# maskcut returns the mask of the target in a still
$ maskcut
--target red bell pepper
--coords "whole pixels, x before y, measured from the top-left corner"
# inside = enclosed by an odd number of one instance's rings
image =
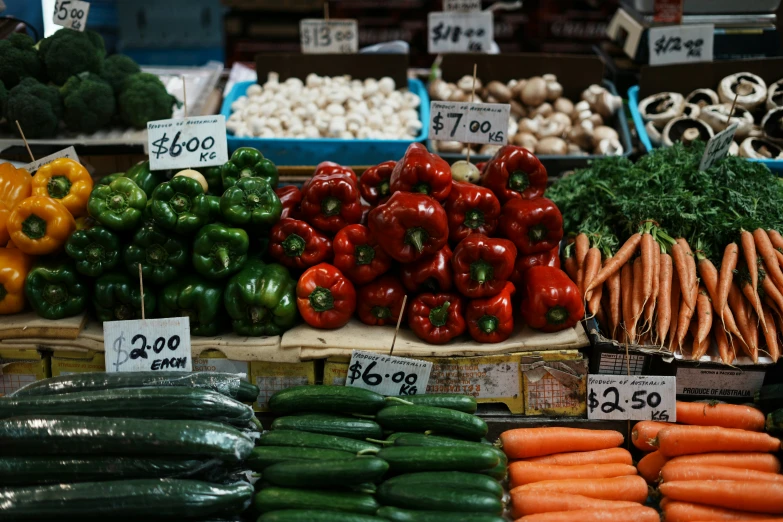
[[[380,247],[368,228],[360,224],[347,226],[338,232],[333,240],[334,256],[334,265],[355,284],[362,285],[370,282],[386,272],[391,268],[392,260]]]
[[[313,177],[322,174],[330,174],[339,173],[351,178],[354,183],[358,185],[358,177],[352,168],[340,165],[340,164],[330,161],[323,161],[317,165],[313,175]],[[309,180],[303,184],[303,189],[309,182]]]
[[[359,187],[361,195],[366,202],[374,206],[385,201],[391,195],[390,180],[392,172],[397,162],[395,161],[387,161],[369,168],[359,177]]]
[[[396,277],[389,275],[385,275],[357,289],[357,315],[363,323],[374,326],[382,326],[387,324],[396,325],[401,312],[404,298],[406,294],[404,289]]]
[[[514,270],[509,280],[516,286],[521,288],[523,275],[530,268],[534,266],[548,266],[560,268],[559,245],[549,251],[523,256],[518,256],[515,265]]]
[[[299,208],[302,198],[301,190],[292,184],[287,186],[279,187],[275,191],[283,207],[281,218],[291,217],[297,219],[299,214]]]
[[[493,296],[469,301],[466,312],[466,319],[468,331],[474,340],[481,343],[496,343],[504,341],[510,337],[514,327],[514,314],[512,308],[512,297],[515,292],[515,286],[507,281],[501,292]]]
[[[536,266],[527,270],[523,277],[522,301],[520,307],[522,316],[526,323],[533,328],[546,332],[554,332],[573,327],[583,318],[585,312],[582,297],[577,287],[561,269],[547,266]]]
[[[311,326],[317,328],[330,329],[342,327],[349,321],[356,308],[356,292],[352,283],[335,266],[325,263],[321,263],[310,268],[302,274],[298,281],[296,289],[298,309],[304,320]]]
[[[542,196],[547,186],[547,173],[545,168],[533,154],[521,147],[510,145],[506,145],[497,151],[485,167],[482,178],[482,185],[493,191],[502,204],[514,198],[530,199]]]
[[[368,205],[362,204],[362,216],[360,222],[360,224],[366,226],[367,224],[369,213],[372,209],[374,207],[372,207]]]
[[[454,181],[451,192],[444,205],[449,221],[449,238],[452,243],[457,243],[466,237],[471,233],[475,232],[490,236],[494,233],[501,210],[499,201],[491,190],[470,183]]]
[[[502,209],[500,221],[500,230],[504,236],[514,242],[521,254],[526,255],[549,251],[558,245],[563,236],[563,218],[557,206],[550,200],[546,198],[537,198],[532,200],[513,199],[506,203]]]
[[[335,233],[347,225],[357,223],[361,220],[362,210],[359,191],[356,183],[344,167],[334,164],[326,165],[322,163],[317,169],[314,175],[305,185],[302,190],[302,200],[300,206],[303,219],[321,231]]]
[[[404,156],[394,167],[390,180],[390,186],[392,193],[399,192],[412,192],[426,194],[438,201],[445,201],[451,191],[452,179],[450,164],[435,154],[430,153],[421,143],[413,143],[408,148]]]
[[[383,249],[394,259],[403,263],[409,263],[427,255],[434,254],[446,244],[448,237],[448,226],[446,213],[438,202],[426,195],[406,192],[395,192],[388,201],[371,210],[368,219],[369,228]]]
[[[447,244],[432,256],[424,257],[414,262],[403,265],[401,271],[401,279],[407,291],[413,294],[418,294],[424,292],[436,293],[449,291],[452,287],[453,275],[451,261],[453,253]]]
[[[284,218],[274,225],[270,232],[268,248],[269,254],[280,263],[290,268],[305,269],[331,259],[333,255],[332,242],[328,237],[322,234],[305,222],[291,218]]]
[[[408,315],[408,323],[411,329],[420,339],[433,344],[444,344],[465,332],[466,324],[463,314],[463,298],[456,293],[441,293],[435,294],[425,293],[420,295],[412,301]]]
[[[452,265],[454,272],[454,283],[457,289],[464,295],[471,298],[489,297],[501,292],[513,271],[517,250],[513,243],[507,239],[489,238],[482,234],[470,234],[455,247]]]

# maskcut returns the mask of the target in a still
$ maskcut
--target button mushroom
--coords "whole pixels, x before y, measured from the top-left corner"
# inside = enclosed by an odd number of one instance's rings
[[[518,118],[517,119],[525,117],[527,113],[526,110],[522,104],[515,100],[511,99],[508,103],[510,104],[510,112],[511,116]]]
[[[553,74],[546,74],[541,77],[546,83],[546,99],[549,101],[554,101],[562,96],[563,92],[563,88],[561,84],[557,81],[557,77]]]
[[[548,138],[541,139],[536,146],[535,153],[539,155],[564,155],[568,153],[568,145],[562,138],[554,137],[546,137]]]
[[[614,114],[619,109],[622,107],[622,99],[618,96],[612,95],[606,88],[595,84],[588,87],[582,94],[582,99],[588,102],[592,111],[602,116],[602,118],[607,118]]]
[[[696,104],[686,102],[684,106],[683,113],[682,115],[691,118],[698,118],[701,110],[700,106]]]
[[[551,104],[545,102],[529,111],[527,117],[534,118],[539,115],[546,118],[550,116],[554,111],[554,110]]]
[[[719,100],[724,103],[733,103],[736,95],[736,105],[751,111],[764,103],[767,97],[767,89],[766,84],[763,79],[756,75],[747,72],[743,72],[728,76],[721,80],[718,90]]]
[[[463,144],[457,141],[436,141],[432,143],[434,143],[435,147],[439,152],[450,153],[460,153],[463,149]]]
[[[779,107],[768,112],[763,119],[761,124],[764,134],[767,139],[776,143],[783,143],[783,107]]]
[[[472,183],[478,183],[481,174],[478,168],[473,164],[465,160],[460,160],[451,165],[451,172],[453,180],[458,181]]]
[[[594,140],[599,141],[606,139],[615,140],[619,140],[619,135],[616,130],[610,127],[606,126],[598,126],[594,128],[593,134]]]
[[[770,86],[768,90],[766,105],[767,110],[771,110],[779,107],[783,107],[783,78]]]
[[[522,147],[530,151],[535,151],[537,146],[538,140],[535,135],[528,132],[519,132],[513,136],[512,141],[514,145]]]
[[[488,156],[493,156],[501,147],[500,145],[484,144],[479,151],[479,155]]]
[[[729,147],[729,150],[727,154],[730,156],[737,156],[739,153],[739,146],[736,141],[732,141]]]
[[[645,125],[645,129],[650,139],[651,144],[656,147],[660,147],[662,143],[662,135],[660,130],[656,127],[652,121],[650,121]]]
[[[711,89],[696,89],[689,94],[685,99],[685,103],[694,104],[701,108],[707,105],[716,105],[720,103],[717,93]]]
[[[662,129],[669,121],[681,115],[684,108],[684,100],[681,94],[672,92],[665,92],[646,97],[639,104],[639,111],[646,122],[650,121],[657,127]]]
[[[565,124],[560,120],[555,118],[547,118],[541,122],[537,135],[539,139],[555,136],[559,137],[563,137],[567,129]]]
[[[683,141],[683,137],[688,130],[695,129],[698,133],[698,138],[706,142],[714,135],[713,130],[708,124],[701,120],[684,117],[680,117],[672,120],[667,124],[662,133],[662,144],[667,147],[671,146],[676,142]],[[688,137],[687,141],[692,141],[696,136],[692,138]]]
[[[586,120],[577,124],[573,125],[567,134],[568,141],[576,145],[581,149],[588,150],[593,148],[594,138],[594,127],[589,120]]]
[[[497,81],[493,81],[488,84],[487,89],[487,94],[495,99],[500,103],[508,103],[511,98],[511,90],[505,85],[501,82]]]
[[[475,86],[475,90],[478,91],[482,89],[482,81],[477,77],[474,84],[473,76],[465,75],[457,82],[457,87],[463,91],[470,92]]]
[[[593,152],[597,155],[612,156],[616,156],[623,155],[624,150],[618,139],[611,139],[603,139],[598,142]]]
[[[754,159],[783,159],[783,149],[776,145],[768,141],[762,139],[750,137],[744,140],[739,147],[739,156]]]
[[[718,104],[703,107],[698,118],[706,123],[712,128],[715,133],[722,131],[731,124],[737,123],[738,127],[735,135],[737,139],[743,139],[749,135],[752,130],[754,125],[754,121],[751,113],[742,107],[736,106],[734,112],[729,122],[729,116],[731,109],[731,104]]]
[[[527,84],[528,80],[524,79],[519,79],[511,88],[512,98],[517,100],[522,101],[522,94]]]
[[[546,81],[542,78],[537,76],[529,79],[522,91],[521,96],[521,101],[526,105],[537,107],[547,100],[547,94]]]

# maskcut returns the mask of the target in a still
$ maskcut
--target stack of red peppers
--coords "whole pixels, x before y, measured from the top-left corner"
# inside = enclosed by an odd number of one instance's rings
[[[563,235],[562,216],[553,202],[543,197],[547,181],[546,170],[534,155],[521,147],[505,146],[482,168],[482,186],[453,181],[449,164],[419,144],[412,144],[399,162],[388,161],[367,169],[359,180],[351,169],[329,162],[321,163],[301,191],[287,186],[276,191],[284,207],[282,220],[271,230],[269,252],[277,261],[293,269],[304,270],[297,285],[297,303],[305,322],[317,328],[337,328],[347,323],[355,311],[362,322],[371,325],[397,324],[404,296],[408,294],[407,323],[418,337],[433,344],[443,344],[467,331],[477,342],[494,343],[507,339],[513,331],[515,315],[513,305],[519,302],[520,316],[529,326],[546,331],[555,331],[574,326],[585,314],[580,294],[573,283],[559,268],[559,243]]]

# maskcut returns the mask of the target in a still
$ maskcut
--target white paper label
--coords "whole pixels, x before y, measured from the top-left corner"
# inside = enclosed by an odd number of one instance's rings
[[[236,361],[224,358],[206,358],[198,357],[193,359],[193,372],[219,372],[235,374],[239,376],[244,380],[249,380],[249,362],[241,361]]]
[[[110,373],[120,372],[170,370],[168,371],[193,371],[189,319],[184,317],[174,318],[118,321],[103,322],[106,371]]]
[[[300,23],[300,34],[302,54],[352,54],[358,52],[358,22],[354,19],[302,19]]]
[[[588,375],[587,392],[588,419],[613,420],[650,420],[676,422],[676,378],[672,376],[630,376],[596,375]]]
[[[477,364],[435,363],[426,389],[426,393],[453,393],[467,395],[477,398],[487,398],[492,399],[518,396],[521,392],[520,366],[516,364],[509,364],[505,362],[494,362],[496,363]]]
[[[679,25],[656,27],[650,28],[648,33],[649,43],[649,65],[662,65],[678,63],[688,63],[713,61],[714,24],[705,24],[703,25]]]
[[[443,10],[447,12],[455,11],[460,12],[472,12],[481,11],[481,0],[443,0]]]
[[[734,139],[738,124],[734,123],[722,131],[714,135],[708,142],[701,160],[699,170],[703,171],[709,169],[713,164],[726,156]]]
[[[759,390],[763,384],[765,371],[751,371],[696,368],[677,368],[677,393],[684,395],[723,398],[752,398],[755,392]]]
[[[363,351],[353,350],[345,385],[371,390],[383,395],[395,396],[400,395],[415,395],[426,390],[432,368],[431,362],[393,356]]]
[[[88,2],[79,0],[56,0],[53,16],[53,23],[64,27],[83,32],[86,26],[90,5]]]
[[[465,143],[473,143],[502,145],[507,143],[508,139],[507,133],[510,110],[510,104],[491,104],[481,103],[432,101],[430,109],[431,118],[430,123],[429,138],[433,140],[454,141]]]
[[[73,146],[69,147],[28,164],[23,167],[23,168],[32,175],[42,166],[60,158],[68,158],[78,162],[79,159]]]
[[[150,166],[151,170],[183,169],[221,165],[228,161],[225,118],[222,114],[196,117],[151,121],[147,125]]]
[[[467,13],[451,11],[452,12],[431,12],[428,16],[428,50],[430,54],[477,52],[486,52],[490,50],[493,39],[493,13],[486,11]]]
[[[618,354],[603,352],[600,356],[598,374],[605,375],[627,375],[628,371],[626,361],[626,356],[623,354]],[[642,375],[645,361],[645,356],[631,354],[627,357],[630,364],[630,373],[634,375]]]

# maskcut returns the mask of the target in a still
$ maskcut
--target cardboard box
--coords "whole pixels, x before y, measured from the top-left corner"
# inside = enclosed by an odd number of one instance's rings
[[[63,375],[68,375],[76,373],[95,372],[105,372],[105,354],[102,352],[91,351],[83,352],[79,351],[55,350],[51,356],[51,376],[55,377]]]
[[[236,374],[240,375],[245,380],[249,381],[251,372],[250,367],[250,361],[244,361],[232,360],[219,350],[215,349],[203,350],[199,355],[194,354],[192,362],[194,372],[222,372]]]
[[[315,361],[295,363],[282,363],[258,361],[250,361],[250,367],[251,383],[256,384],[260,390],[258,400],[254,405],[254,410],[263,412],[268,411],[268,400],[277,391],[301,385],[314,385],[316,381]]]
[[[588,362],[579,351],[571,350],[557,352],[543,352],[522,355],[520,364],[523,378],[525,414],[529,416],[563,416],[574,417],[586,415],[586,401]]]
[[[0,396],[7,395],[28,384],[50,377],[50,358],[36,350],[24,350],[0,349]]]

